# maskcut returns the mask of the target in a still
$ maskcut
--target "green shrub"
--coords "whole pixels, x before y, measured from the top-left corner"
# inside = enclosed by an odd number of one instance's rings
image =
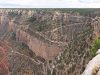
[[[91,52],[92,56],[96,56],[95,55],[98,49],[100,49],[100,37],[96,39],[93,43],[91,48]]]
[[[11,39],[16,40],[16,33],[12,32],[11,33]]]

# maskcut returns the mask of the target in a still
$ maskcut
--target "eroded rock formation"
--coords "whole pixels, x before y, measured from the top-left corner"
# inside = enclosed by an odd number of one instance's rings
[[[90,61],[88,62],[90,63],[88,63],[86,68],[82,75],[99,75],[100,74],[99,69],[100,71],[100,49],[99,49],[96,54],[98,54]]]

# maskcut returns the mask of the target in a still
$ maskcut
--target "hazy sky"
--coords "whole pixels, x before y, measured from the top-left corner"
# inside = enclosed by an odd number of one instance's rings
[[[95,8],[100,7],[100,0],[0,0],[0,8],[45,8],[43,7],[48,8]]]

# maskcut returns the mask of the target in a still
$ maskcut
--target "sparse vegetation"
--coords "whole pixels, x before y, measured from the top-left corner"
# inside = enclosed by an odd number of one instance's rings
[[[91,52],[92,56],[96,56],[95,55],[98,49],[100,49],[100,37],[96,39],[93,43],[91,48]]]

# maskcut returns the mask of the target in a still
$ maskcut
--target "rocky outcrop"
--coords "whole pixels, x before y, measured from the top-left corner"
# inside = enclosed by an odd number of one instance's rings
[[[88,63],[86,68],[82,75],[99,75],[100,73],[99,74],[100,66],[100,49],[99,49],[96,54],[98,54],[90,61],[88,62],[90,63]]]

